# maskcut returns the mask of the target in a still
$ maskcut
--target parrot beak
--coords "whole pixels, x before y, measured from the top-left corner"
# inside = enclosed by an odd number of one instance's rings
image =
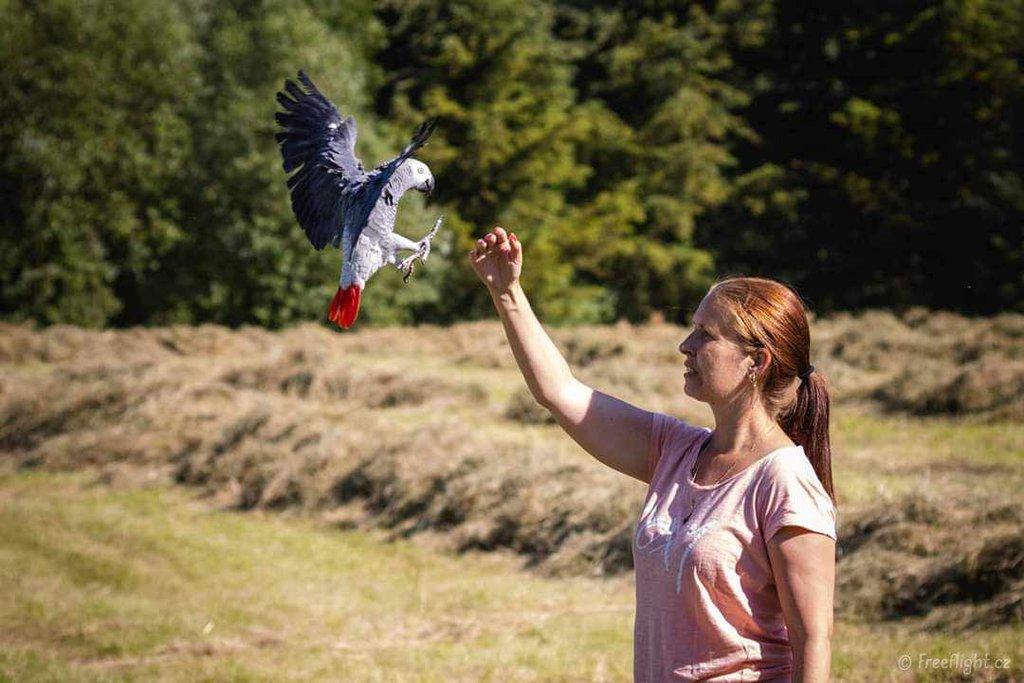
[[[435,185],[433,180],[429,180],[427,186],[427,188],[425,192],[426,196],[431,196],[435,186]]]

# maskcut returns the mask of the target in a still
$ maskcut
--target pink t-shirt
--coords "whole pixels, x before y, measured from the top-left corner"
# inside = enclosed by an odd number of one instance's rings
[[[636,611],[634,641],[634,679],[638,682],[680,680],[744,681],[789,680],[793,664],[789,639],[765,543],[783,526],[795,525],[836,538],[836,510],[800,445],[778,449],[714,485],[704,486],[694,483],[690,471],[704,442],[710,438],[712,430],[689,425],[668,415],[654,413],[648,471],[653,474],[633,542],[636,585]]]

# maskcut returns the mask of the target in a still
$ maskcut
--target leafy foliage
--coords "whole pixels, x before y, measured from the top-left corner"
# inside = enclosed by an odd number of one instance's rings
[[[1018,121],[1024,92],[1020,53],[1024,44],[1024,3],[989,0],[925,2],[909,3],[833,3],[797,7],[790,3],[777,3],[768,40],[754,48],[733,50],[743,71],[759,74],[767,84],[754,97],[745,116],[763,141],[737,151],[745,167],[760,169],[737,179],[737,200],[702,228],[701,239],[713,243],[719,261],[749,269],[767,266],[798,284],[821,309],[920,304],[975,313],[1024,308],[1024,186]]]
[[[427,0],[264,2],[7,0],[0,4],[0,82],[5,114],[0,124],[0,317],[92,326],[202,322],[275,326],[322,317],[338,278],[339,254],[312,251],[292,217],[274,134],[275,90],[300,67],[308,71],[343,111],[360,119],[358,151],[368,167],[392,156],[427,115],[439,117],[438,132],[419,156],[434,169],[439,189],[429,202],[405,198],[398,231],[417,239],[442,212],[447,221],[429,261],[406,287],[396,269],[381,273],[364,297],[364,323],[446,322],[492,315],[489,298],[464,261],[474,239],[497,223],[517,232],[528,252],[523,282],[545,320],[555,323],[641,321],[657,311],[682,322],[717,273],[748,272],[780,277],[794,283],[817,310],[923,305],[975,313],[1024,308],[1024,193],[1019,127],[1024,4],[994,0],[918,0],[912,3],[797,4],[774,0],[695,2],[539,0]]]

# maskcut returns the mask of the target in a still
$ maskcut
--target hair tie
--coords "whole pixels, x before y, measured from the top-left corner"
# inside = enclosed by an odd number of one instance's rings
[[[809,365],[807,369],[802,372],[797,376],[803,381],[807,381],[810,375],[815,369],[814,365]]]

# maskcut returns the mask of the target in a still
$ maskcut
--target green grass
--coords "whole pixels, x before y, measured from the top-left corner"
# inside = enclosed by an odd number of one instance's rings
[[[328,529],[311,522],[277,515],[216,513],[191,500],[185,491],[167,488],[123,490],[88,485],[88,476],[33,473],[7,476],[0,483],[0,571],[5,588],[0,599],[0,670],[14,680],[267,680],[530,680],[619,680],[629,677],[633,593],[629,580],[544,580],[514,568],[515,560],[497,553],[449,557],[407,542],[385,543],[372,534]]]
[[[224,513],[192,499],[196,490],[92,485],[96,474],[0,474],[0,680],[630,680],[633,603],[632,573],[613,579],[549,579],[519,568],[524,558],[501,552],[452,556],[432,549],[432,533],[394,544],[373,533],[338,530],[295,515],[304,505],[336,504],[327,491],[365,458],[381,459],[373,485],[395,492],[394,505],[415,504],[429,478],[453,484],[442,503],[468,510],[467,523],[486,526],[502,515],[525,515],[523,529],[539,529],[531,509],[548,510],[565,495],[539,474],[551,463],[575,495],[577,520],[603,519],[612,491],[618,513],[638,515],[644,487],[602,468],[556,425],[525,425],[505,417],[509,399],[525,386],[496,322],[463,328],[372,329],[341,336],[311,325],[274,336],[211,327],[174,329],[186,355],[166,353],[166,329],[71,336],[55,328],[29,333],[8,327],[6,345],[26,362],[5,365],[5,437],[31,436],[30,459],[43,469],[80,468],[83,456],[116,476],[122,466],[167,473],[184,451],[200,469],[217,453],[203,488],[221,501],[237,501],[242,485],[288,480],[302,489],[302,501],[278,512]],[[857,557],[871,562],[839,562],[840,585],[876,597],[886,588],[879,577],[912,578],[922,565],[967,557],[977,542],[1012,527],[973,522],[991,507],[1015,502],[1024,486],[1024,431],[1016,421],[986,422],[985,414],[918,418],[885,413],[859,398],[904,369],[920,373],[907,397],[931,386],[931,367],[916,371],[923,353],[936,356],[930,332],[900,327],[866,339],[862,323],[841,321],[818,336],[817,356],[833,384],[832,461],[842,523],[864,508],[903,509],[905,494],[925,494],[944,514],[939,526],[914,525],[908,532],[942,540],[923,556],[891,550],[883,536]],[[1012,659],[1011,671],[983,670],[972,679],[1024,680],[1024,634],[1019,626],[961,633],[922,632],[918,621],[860,622],[838,620],[833,641],[833,677],[839,681],[961,680],[954,669],[898,669],[897,658],[976,653]],[[561,339],[606,349],[621,341],[626,349],[575,369],[596,388],[639,405],[709,425],[710,410],[684,395],[677,346],[685,330],[653,325],[628,332],[609,328],[561,332]],[[398,395],[413,398],[389,407],[356,394],[339,400],[326,385],[379,372]],[[221,454],[217,448],[247,414],[269,416],[267,427],[239,431],[244,438]],[[513,502],[532,499],[536,505],[495,507],[488,487],[501,481],[517,482]],[[960,373],[961,334],[949,332],[939,357]],[[308,396],[283,387],[294,372],[316,380]],[[992,341],[1011,362],[1017,338],[1005,333]],[[461,482],[456,464],[482,458],[486,461]],[[381,449],[354,448],[389,431]],[[440,414],[449,439],[431,440]],[[224,378],[238,371],[247,379],[238,384]],[[97,399],[108,408],[88,411]],[[979,320],[979,335],[992,323]]]
[[[517,560],[502,553],[474,553],[457,557],[432,551],[422,543],[386,542],[377,534],[332,529],[309,519],[279,514],[219,512],[194,499],[187,490],[167,487],[122,489],[93,484],[92,475],[31,472],[2,476],[0,486],[0,676],[15,680],[337,680],[370,681],[524,680],[567,681],[630,680],[634,595],[631,575],[615,579],[546,579],[517,568]],[[832,642],[835,680],[958,680],[951,669],[900,671],[895,664],[901,654],[941,657],[960,652],[1012,658],[1011,676],[1021,677],[1024,658],[1024,631],[1017,627],[954,635],[916,633],[903,624],[839,622]],[[976,680],[999,671],[986,670]]]
[[[867,410],[847,408],[833,411],[831,424],[833,473],[843,502],[856,505],[876,500],[880,496],[896,496],[912,492],[939,493],[948,498],[975,498],[978,492],[1010,492],[1024,488],[1024,430],[1017,424],[1009,422],[986,423],[972,418],[914,418],[896,415],[879,415]]]

